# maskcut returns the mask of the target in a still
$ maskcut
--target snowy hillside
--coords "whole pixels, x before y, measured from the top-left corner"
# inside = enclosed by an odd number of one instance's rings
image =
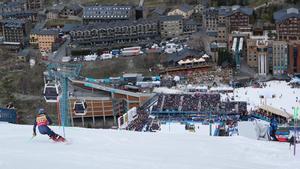
[[[269,105],[293,115],[293,111],[292,107],[300,106],[300,89],[298,88],[291,88],[286,81],[271,81],[266,83],[267,86],[264,88],[255,88],[251,87],[241,88],[234,90],[234,94],[229,94],[229,98],[230,98],[234,95],[235,100],[238,101],[246,101],[250,104],[246,107],[250,110],[251,108],[254,109],[258,106],[259,106],[261,101],[262,101],[259,97],[260,95],[269,96],[273,95],[276,97],[274,98],[268,98],[267,101],[267,105]],[[223,97],[227,97],[224,94]]]
[[[173,132],[145,133],[111,130],[106,130],[75,128],[66,128],[67,137],[70,141],[70,144],[54,143],[45,136],[38,135],[35,139],[30,140],[32,132],[32,126],[5,124],[7,123],[0,123],[0,169],[101,169],[197,169],[201,168],[210,169],[294,169],[300,169],[300,156],[293,157],[288,145],[284,143],[260,141],[248,139],[243,137],[211,137],[198,133],[171,133]],[[55,131],[61,132],[61,128],[54,127]]]

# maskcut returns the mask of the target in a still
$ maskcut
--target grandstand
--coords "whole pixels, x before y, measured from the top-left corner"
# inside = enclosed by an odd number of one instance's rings
[[[157,126],[156,119],[163,121],[186,121],[190,120],[204,122],[210,121],[214,122],[218,122],[222,120],[239,120],[241,115],[247,113],[247,102],[240,102],[236,101],[232,102],[222,102],[221,98],[219,93],[196,93],[194,94],[158,94],[148,100],[147,104],[142,106],[136,110],[134,118],[130,121],[125,122],[128,124],[125,128],[129,130],[141,131],[145,131],[150,130],[150,131],[157,130]]]
[[[151,114],[152,114],[161,119],[170,118],[180,120],[180,121],[184,120],[188,120],[195,119],[193,120],[203,121],[208,120],[211,116],[215,121],[224,118],[237,118],[243,113],[247,111],[247,102],[221,102],[220,94],[216,93],[197,93],[195,94],[160,94],[157,101],[157,104],[153,106]]]
[[[138,107],[143,105],[152,95],[148,93],[133,92],[111,87],[112,86],[105,85],[98,82],[93,82],[85,80],[79,80],[71,79],[71,83],[70,87],[73,92],[69,99],[69,114],[72,127],[73,126],[92,127],[109,128],[117,125],[117,118],[121,116],[130,109],[134,107]],[[74,112],[74,105],[76,101],[85,102],[87,106],[85,113],[79,115]]]

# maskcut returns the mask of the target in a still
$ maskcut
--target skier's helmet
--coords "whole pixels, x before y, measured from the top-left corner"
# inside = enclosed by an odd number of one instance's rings
[[[44,112],[45,112],[43,108],[42,108],[38,110],[38,114],[44,114]]]

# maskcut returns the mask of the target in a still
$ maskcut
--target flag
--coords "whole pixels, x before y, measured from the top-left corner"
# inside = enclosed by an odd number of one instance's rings
[[[299,117],[299,107],[295,107],[297,108],[294,108],[294,119],[298,119]]]

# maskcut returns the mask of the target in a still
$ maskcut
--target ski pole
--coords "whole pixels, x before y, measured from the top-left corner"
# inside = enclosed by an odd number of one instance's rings
[[[29,142],[36,136],[32,136],[28,141]]]

